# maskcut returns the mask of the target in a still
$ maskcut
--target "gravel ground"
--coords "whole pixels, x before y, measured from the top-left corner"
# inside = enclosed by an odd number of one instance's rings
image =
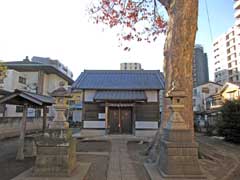
[[[131,160],[132,158],[133,165],[135,169],[137,176],[139,180],[150,180],[150,178],[147,173],[143,165],[146,158],[146,156],[143,156],[142,153],[146,149],[148,144],[146,143],[140,144],[139,141],[129,141],[127,145],[128,147],[128,153],[129,153]]]
[[[33,158],[25,158],[25,160],[21,161],[16,161],[16,154],[17,150],[18,138],[12,138],[10,139],[1,140],[0,143],[0,179],[3,180],[8,180],[14,177],[33,166],[35,159]]]
[[[226,180],[239,180],[240,178],[240,145],[232,144],[226,142],[222,140],[212,137],[205,136],[202,134],[196,134],[196,139],[199,144],[200,150],[200,155],[202,156],[200,160],[200,164],[205,175],[206,174],[208,178],[208,179],[215,180],[223,179]]]
[[[196,138],[199,143],[201,155],[200,164],[205,174],[207,175],[208,179],[215,180],[221,179],[228,180],[240,180],[240,145],[236,145],[228,143],[218,139],[205,136],[197,134]],[[111,147],[111,142],[104,140],[100,141],[88,140],[78,140],[77,151],[82,153],[78,155],[77,159],[81,162],[92,162],[91,166],[86,176],[85,180],[106,180],[108,167],[109,157],[107,154],[110,153]],[[23,161],[17,161],[15,160],[17,148],[18,138],[10,138],[12,139],[0,140],[0,180],[9,180],[24,171],[28,169],[34,165],[34,158],[27,158]],[[141,144],[136,141],[129,141],[127,145],[128,147],[128,152],[133,162],[134,167],[139,180],[149,180],[148,174],[144,168],[143,164],[146,158],[142,153],[147,147],[146,143]],[[98,155],[94,154],[86,154],[89,152],[107,152],[106,154]]]

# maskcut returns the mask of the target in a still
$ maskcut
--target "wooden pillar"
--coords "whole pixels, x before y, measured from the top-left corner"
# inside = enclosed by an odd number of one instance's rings
[[[109,108],[107,103],[105,103],[105,133],[107,136],[108,132],[108,123],[109,119],[108,121],[109,115],[108,114]]]
[[[7,109],[6,104],[3,104],[3,117],[7,116],[6,115],[6,111]]]
[[[44,133],[46,129],[47,117],[47,106],[44,105],[43,108],[43,123],[42,127],[43,133]]]
[[[24,104],[23,109],[23,115],[21,123],[20,131],[20,135],[19,140],[17,153],[16,160],[24,160],[24,142],[26,127],[27,110],[27,104]]]
[[[121,108],[119,105],[118,109],[119,107],[119,114],[118,112],[119,117],[118,115],[118,121],[119,133],[122,133],[122,126],[121,113]]]
[[[135,103],[133,104],[132,113],[133,113],[132,118],[133,116],[132,123],[132,134],[135,135],[135,130],[137,129],[135,129],[136,115],[136,104]]]

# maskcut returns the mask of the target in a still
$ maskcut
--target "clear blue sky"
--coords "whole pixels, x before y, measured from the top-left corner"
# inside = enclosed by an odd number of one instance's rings
[[[233,7],[234,1],[232,0],[207,0],[210,21],[212,29],[213,39],[213,40],[225,32],[231,27],[234,25],[234,11]],[[209,66],[209,71],[210,77],[213,81],[213,67],[212,69],[213,63],[213,59],[211,56],[211,47],[212,43],[210,33],[208,22],[207,12],[206,9],[205,0],[199,0],[199,10],[198,29],[196,42],[197,44],[201,44],[203,45],[205,50],[208,54]]]

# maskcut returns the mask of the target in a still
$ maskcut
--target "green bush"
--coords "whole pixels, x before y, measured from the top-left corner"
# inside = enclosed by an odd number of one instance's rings
[[[222,118],[218,121],[217,125],[218,131],[218,135],[222,136],[224,137],[226,141],[228,141],[236,143],[240,143],[240,100],[235,100],[233,101],[229,101],[225,102],[221,110],[222,116]]]

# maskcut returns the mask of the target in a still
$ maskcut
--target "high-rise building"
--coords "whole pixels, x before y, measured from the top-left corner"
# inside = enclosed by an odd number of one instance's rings
[[[207,55],[204,51],[203,47],[200,45],[195,45],[194,51],[193,62],[193,86],[196,87],[209,81],[208,63],[208,60]]]
[[[141,65],[140,63],[121,63],[120,66],[120,70],[142,70]]]
[[[222,84],[226,82],[240,83],[240,71],[239,73],[240,66],[240,0],[235,0],[234,6],[235,12],[234,17],[236,18],[235,23],[228,31],[217,38],[213,43],[213,48],[214,68],[215,82]]]

